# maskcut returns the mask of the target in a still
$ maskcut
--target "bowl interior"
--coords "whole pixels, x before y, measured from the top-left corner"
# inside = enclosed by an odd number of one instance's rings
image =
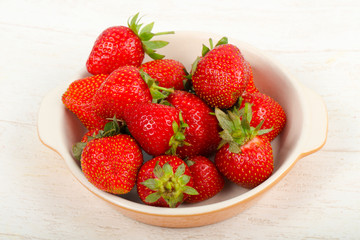
[[[255,193],[265,186],[277,180],[278,177],[292,165],[295,160],[297,152],[296,151],[302,130],[303,122],[303,109],[300,96],[299,87],[296,81],[293,80],[276,64],[258,50],[247,44],[233,39],[229,39],[229,43],[236,45],[241,51],[248,62],[251,64],[254,76],[254,81],[256,86],[259,90],[272,97],[280,103],[284,109],[287,115],[287,122],[283,131],[272,143],[274,155],[274,171],[272,176],[265,182],[256,188],[252,190],[245,189],[229,182],[226,185],[223,191],[211,199],[195,204],[182,204],[179,208],[191,208],[199,206],[211,205],[243,196],[247,192],[251,191]],[[190,32],[180,32],[173,35],[161,36],[171,43],[159,51],[167,57],[180,61],[190,71],[191,65],[197,56],[201,55],[201,47],[203,43],[207,44],[210,37],[216,42],[221,37],[211,34],[198,33]],[[75,116],[75,115],[64,109],[62,125],[65,133],[64,144],[68,150],[69,155],[73,144],[81,139],[86,130]],[[127,200],[143,205],[136,193],[135,187],[129,194],[118,196],[111,196],[107,193],[99,191],[90,186],[91,190],[110,198],[120,204]],[[80,169],[78,162],[71,158],[67,162],[71,169],[77,168]],[[145,154],[145,161],[151,158],[149,155]],[[80,181],[87,181],[82,177],[81,179],[77,176]],[[81,171],[76,171],[75,175],[81,174]],[[147,57],[144,61],[150,61]],[[83,77],[83,73],[79,77]]]

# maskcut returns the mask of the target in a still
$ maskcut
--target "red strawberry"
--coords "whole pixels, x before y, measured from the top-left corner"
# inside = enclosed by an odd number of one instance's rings
[[[83,150],[86,147],[87,143],[94,139],[113,136],[117,135],[121,133],[126,133],[125,131],[121,131],[125,128],[125,124],[120,126],[118,120],[115,118],[113,118],[112,121],[108,121],[104,126],[103,128],[99,129],[94,129],[90,130],[84,134],[80,142],[77,142],[77,143],[73,145],[72,151],[74,158],[80,161]]]
[[[101,190],[115,194],[124,194],[129,192],[134,187],[137,173],[143,161],[141,150],[133,139],[127,135],[117,135],[115,136],[102,138],[93,140],[88,143],[83,151],[81,158],[81,164],[82,170],[86,178],[94,185]]]
[[[159,86],[167,88],[173,88],[179,90],[184,90],[184,82],[186,79],[187,74],[184,65],[178,61],[171,59],[161,59],[159,60],[155,60],[147,62],[141,65],[140,68],[148,74],[157,81]]]
[[[184,128],[186,128],[186,124],[182,122],[180,111],[173,107],[155,103],[142,103],[140,104],[136,104],[127,108],[128,109],[125,113],[123,118],[131,134],[137,141],[144,151],[151,155],[155,156],[162,155],[166,153],[170,153],[173,144],[178,144],[178,141],[184,141]]]
[[[272,174],[273,168],[273,160],[272,147],[267,137],[260,136],[270,131],[268,129],[264,129],[260,130],[262,122],[257,126],[255,128],[250,126],[251,120],[251,107],[249,103],[246,103],[244,108],[239,112],[235,106],[233,112],[229,111],[228,115],[216,108],[215,112],[220,124],[224,130],[220,134],[223,139],[219,147],[221,147],[215,156],[215,162],[216,166],[223,175],[231,181],[246,188],[251,188],[255,187],[267,179]],[[240,116],[240,112],[242,112],[243,116]]]
[[[184,201],[192,203],[199,202],[210,198],[214,196],[222,190],[224,186],[225,182],[224,178],[221,174],[217,169],[214,163],[207,158],[202,156],[195,156],[189,158],[186,162],[190,169],[190,171],[193,177],[194,185],[194,189],[200,194],[196,195],[191,195]]]
[[[151,102],[152,98],[148,86],[144,80],[143,80],[139,71],[136,67],[130,66],[125,66],[117,69],[111,73],[102,85],[95,94],[93,102],[93,106],[95,113],[99,116],[103,118],[111,118],[115,116],[121,119],[123,115],[124,109],[126,106],[134,103]]]
[[[183,160],[175,156],[162,155],[145,162],[138,172],[137,182],[137,191],[140,198],[145,204],[162,207],[171,207],[173,208],[179,206],[190,195],[198,194],[196,190],[192,188],[193,182],[189,168]]]
[[[87,142],[74,145],[74,154],[77,159],[76,154],[80,154],[81,167],[84,174],[88,181],[100,189],[107,192],[115,194],[126,194],[134,187],[136,180],[137,173],[143,162],[143,156],[140,148],[135,141],[135,140],[128,135],[120,134],[116,121],[107,123],[104,129],[99,131],[98,135],[92,135],[82,139]]]
[[[138,19],[139,13],[137,13],[128,23],[128,27],[122,26],[117,26],[111,27],[105,30],[100,34],[95,42],[92,50],[86,64],[89,73],[94,74],[104,73],[109,74],[120,66],[131,65],[137,67],[139,67],[143,60],[145,53],[155,59],[160,59],[165,56],[155,53],[155,49],[156,49],[166,46],[169,42],[161,41],[150,41],[154,35],[170,34],[175,32],[169,32],[153,33],[151,32],[154,24],[153,22],[145,26],[141,29],[142,24],[140,24]]]
[[[181,111],[185,122],[188,126],[185,131],[186,144],[177,147],[176,154],[181,158],[198,155],[210,155],[215,151],[220,141],[219,133],[220,129],[216,117],[212,114],[212,110],[204,101],[194,94],[184,91],[176,90],[174,93],[170,94],[166,100],[177,109]]]
[[[101,74],[77,80],[71,83],[66,91],[62,96],[62,101],[66,108],[67,108],[75,114],[88,130],[94,129],[103,128],[107,121],[105,118],[100,117],[95,114],[92,108],[92,102],[94,94],[105,80],[107,75]]]
[[[272,173],[273,169],[273,163],[272,148],[269,140],[265,137],[260,137],[258,135],[241,147],[241,152],[237,153],[230,152],[229,144],[224,145],[217,153],[215,159],[215,163],[220,172],[224,174],[229,180],[237,184],[246,188],[253,188],[265,181]]]
[[[281,132],[284,127],[286,123],[286,115],[281,105],[272,98],[271,97],[259,92],[254,92],[252,93],[244,93],[242,96],[243,99],[241,107],[247,102],[252,104],[252,112],[253,116],[250,125],[254,127],[258,125],[261,121],[265,120],[262,126],[262,129],[267,129],[272,128],[273,130],[266,134],[265,134],[269,139],[271,141]]]
[[[248,83],[249,74],[249,69],[245,60],[239,49],[235,46],[227,43],[227,38],[225,42],[221,40],[213,50],[203,51],[203,57],[198,62],[192,76],[192,81],[193,87],[197,95],[198,95],[208,104],[213,107],[226,108],[233,106],[244,91]]]

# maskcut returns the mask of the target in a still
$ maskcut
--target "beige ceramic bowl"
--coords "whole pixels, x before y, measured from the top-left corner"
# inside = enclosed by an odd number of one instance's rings
[[[325,143],[327,135],[327,112],[323,100],[315,93],[302,85],[271,59],[258,50],[249,45],[234,39],[229,39],[229,42],[239,47],[245,57],[249,61],[253,68],[255,84],[260,90],[276,99],[284,108],[288,119],[285,129],[272,143],[274,151],[274,171],[270,178],[256,188],[249,190],[240,187],[234,184],[227,184],[223,191],[211,199],[197,204],[184,204],[175,209],[163,208],[148,206],[141,203],[134,190],[125,196],[117,196],[101,191],[88,182],[84,176],[78,164],[71,155],[71,148],[74,143],[80,140],[85,131],[84,128],[74,115],[65,109],[61,101],[61,96],[70,82],[81,77],[85,73],[81,73],[73,79],[69,79],[62,85],[48,93],[41,104],[38,122],[38,131],[41,141],[47,146],[59,153],[66,163],[73,175],[90,191],[107,202],[112,204],[125,215],[142,222],[153,225],[169,227],[192,227],[206,225],[227,219],[239,213],[250,205],[263,193],[284,177],[299,159],[320,149]],[[191,64],[201,52],[201,47],[203,43],[207,44],[210,36],[216,42],[220,37],[213,34],[194,32],[178,32],[174,35],[163,36],[171,43],[160,51],[168,57],[181,61],[189,69]]]

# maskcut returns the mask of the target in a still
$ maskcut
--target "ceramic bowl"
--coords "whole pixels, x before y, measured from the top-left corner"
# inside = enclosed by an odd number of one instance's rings
[[[278,101],[283,107],[287,115],[287,123],[283,131],[272,143],[274,154],[274,170],[272,175],[264,182],[251,190],[240,187],[234,184],[228,183],[221,193],[210,199],[196,204],[184,204],[174,209],[148,206],[141,203],[136,193],[135,189],[126,195],[118,196],[101,191],[88,182],[84,176],[78,164],[71,155],[71,148],[74,143],[80,140],[86,130],[73,114],[66,110],[61,101],[61,96],[72,81],[84,76],[84,71],[79,73],[74,79],[70,79],[60,86],[48,93],[41,104],[38,121],[38,133],[41,140],[44,144],[57,152],[65,161],[71,172],[79,182],[91,192],[107,202],[112,204],[126,216],[148,224],[166,227],[193,227],[207,225],[227,219],[239,213],[250,206],[259,196],[273,186],[284,177],[299,159],[320,149],[325,143],[327,135],[327,111],[324,103],[320,96],[301,84],[290,75],[280,66],[262,52],[251,46],[238,40],[229,38],[229,42],[237,46],[252,66],[255,84],[259,90],[269,95]],[[194,32],[178,32],[174,35],[163,36],[161,37],[171,43],[160,51],[168,58],[176,59],[184,64],[189,70],[192,62],[201,54],[201,47],[203,43],[207,44],[210,37],[216,42],[220,37],[213,34]],[[145,160],[150,159],[147,155]]]

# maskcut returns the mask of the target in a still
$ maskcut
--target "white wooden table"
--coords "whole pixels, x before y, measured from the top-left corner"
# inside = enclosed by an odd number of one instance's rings
[[[360,4],[357,0],[349,1],[322,0],[318,1],[218,1],[214,0],[200,1],[96,1],[76,0],[60,1],[26,1],[0,0],[0,239],[212,239],[360,239],[360,115],[359,98],[360,84]],[[233,37],[249,43],[273,56],[301,82],[322,96],[327,104],[329,119],[329,130],[327,143],[322,150],[300,160],[287,176],[268,192],[252,207],[233,218],[213,225],[198,228],[182,229],[161,228],[142,224],[124,216],[111,206],[95,196],[75,180],[60,157],[41,143],[37,135],[37,116],[40,102],[47,92],[77,75],[84,67],[88,54],[97,35],[105,28],[114,25],[125,25],[128,17],[139,11],[145,15],[144,21],[155,21],[155,31],[190,30],[212,32]]]

